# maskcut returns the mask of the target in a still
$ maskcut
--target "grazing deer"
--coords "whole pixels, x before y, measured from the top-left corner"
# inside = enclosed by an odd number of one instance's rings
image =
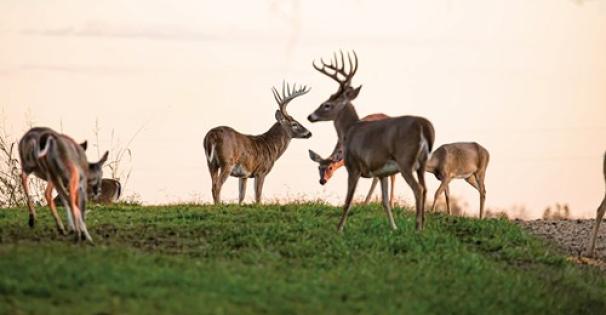
[[[283,82],[281,96],[276,88],[271,88],[279,108],[275,113],[276,122],[266,133],[259,135],[248,135],[240,133],[232,128],[226,126],[222,126],[211,129],[204,138],[204,147],[212,182],[212,194],[215,205],[220,203],[220,194],[222,186],[230,175],[239,178],[239,204],[243,202],[245,196],[247,179],[255,178],[255,193],[256,203],[261,203],[262,190],[265,177],[271,170],[274,164],[287,148],[292,138],[309,138],[313,134],[287,113],[286,108],[289,102],[298,97],[305,94],[311,90],[304,86],[297,87],[295,83],[291,86]]]
[[[339,140],[343,145],[343,153],[344,163],[348,173],[348,188],[342,215],[337,227],[337,231],[342,231],[348,214],[350,210],[353,196],[360,177],[378,177],[381,183],[382,193],[382,202],[392,229],[397,229],[388,200],[388,184],[387,177],[400,172],[413,191],[416,202],[416,230],[422,230],[424,222],[424,205],[426,197],[426,189],[424,177],[424,168],[434,141],[434,130],[432,124],[425,118],[413,116],[403,116],[374,121],[360,121],[352,102],[358,96],[361,86],[354,89],[351,85],[351,81],[358,68],[358,56],[353,52],[353,59],[348,53],[349,69],[346,70],[344,53],[340,52],[340,62],[335,53],[330,65],[321,60],[322,66],[317,66],[313,63],[315,69],[338,82],[339,86],[337,92],[333,94],[312,113],[307,117],[310,122],[327,121],[333,121]],[[417,173],[417,179],[413,177],[413,172]]]
[[[110,204],[116,202],[120,198],[121,194],[121,185],[119,181],[115,179],[103,178],[101,182],[101,188],[99,194],[95,194],[90,186],[88,187],[87,192],[87,196],[89,201],[93,203],[106,204]],[[61,203],[61,199],[59,195],[54,200],[56,204]]]
[[[590,249],[589,253],[591,257],[595,257],[595,245],[597,236],[599,229],[600,224],[603,218],[606,211],[606,194],[601,204],[597,210],[596,217],[596,222],[595,222],[590,243],[591,243]],[[603,166],[603,171],[604,179],[606,182],[606,154],[605,152]]]
[[[66,135],[58,133],[49,128],[36,127],[29,130],[22,138],[19,143],[19,151],[22,169],[22,184],[27,197],[29,212],[29,224],[32,228],[35,223],[35,210],[29,196],[29,191],[27,179],[31,173],[47,182],[45,196],[57,225],[57,229],[64,235],[65,231],[56,210],[56,206],[52,197],[52,190],[56,189],[68,211],[68,219],[71,226],[73,224],[77,242],[83,237],[92,243],[92,240],[84,222],[85,217],[86,191],[89,185],[97,195],[101,190],[102,167],[108,156],[107,151],[98,163],[88,163],[83,147]]]
[[[460,178],[464,179],[472,186],[477,189],[480,195],[480,212],[479,217],[483,219],[486,190],[484,182],[486,170],[489,160],[489,152],[483,147],[477,143],[472,142],[470,143],[455,143],[442,145],[434,151],[426,165],[426,171],[434,174],[441,183],[437,190],[436,190],[432,206],[432,213],[435,209],[436,202],[443,191],[445,195],[448,214],[451,214],[448,183],[455,178]]]
[[[310,149],[309,154],[311,160],[319,164],[320,182],[321,185],[325,185],[332,176],[336,170],[343,166],[344,164],[342,157],[343,147],[342,143],[338,141],[332,154],[328,158],[324,159],[319,155]],[[386,119],[391,117],[381,113],[377,113],[366,116],[360,120],[363,121],[373,121]],[[379,179],[374,177],[370,188],[363,204],[368,204],[370,201]],[[389,199],[390,205],[393,209],[394,202],[395,174],[390,176],[391,182],[390,197]]]

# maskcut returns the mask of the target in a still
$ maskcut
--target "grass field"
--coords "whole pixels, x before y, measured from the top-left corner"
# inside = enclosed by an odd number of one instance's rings
[[[57,236],[47,207],[38,209],[38,225],[32,230],[27,225],[26,209],[0,209],[0,314],[251,314],[255,313],[344,314],[606,314],[606,274],[595,269],[575,266],[549,246],[522,231],[518,226],[503,219],[480,220],[429,214],[425,232],[415,233],[413,213],[395,210],[399,231],[390,231],[383,211],[379,205],[355,207],[343,234],[336,234],[335,228],[341,210],[322,203],[254,206],[127,206],[93,207],[86,220],[97,245],[74,245],[71,236]]]

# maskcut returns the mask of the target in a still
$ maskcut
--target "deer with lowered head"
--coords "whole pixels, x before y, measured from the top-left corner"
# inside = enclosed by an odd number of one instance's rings
[[[32,174],[46,181],[45,197],[60,233],[65,234],[63,225],[57,213],[56,206],[52,196],[53,188],[57,191],[68,213],[69,227],[75,231],[76,241],[84,239],[93,242],[85,224],[86,192],[89,186],[95,194],[99,194],[101,189],[102,167],[108,156],[107,151],[98,163],[88,163],[85,152],[86,144],[79,145],[71,137],[56,132],[50,128],[40,127],[33,127],[21,139],[19,143],[19,152],[22,170],[21,178],[28,204],[29,212],[29,224],[32,228],[35,223],[35,210],[29,197],[28,176]]]
[[[103,178],[101,182],[101,187],[99,195],[93,191],[92,187],[88,187],[87,192],[88,201],[93,203],[104,204],[110,204],[116,202],[121,197],[122,187],[120,183],[117,179]],[[55,203],[61,203],[61,199],[59,195],[55,199]]]
[[[432,206],[432,213],[435,209],[436,202],[442,192],[444,192],[445,196],[448,214],[451,214],[449,192],[449,184],[452,179],[459,178],[464,179],[480,193],[480,209],[479,218],[483,219],[486,190],[484,182],[486,170],[489,160],[489,152],[483,147],[476,142],[465,143],[461,142],[442,145],[434,151],[426,165],[426,171],[432,173],[441,183],[437,190],[436,190]]]
[[[338,141],[332,154],[325,159],[318,154],[311,150],[309,150],[309,155],[311,160],[318,163],[318,166],[320,177],[319,181],[321,185],[325,185],[337,169],[341,168],[344,164],[342,157],[343,147],[342,143]],[[361,119],[363,121],[373,121],[386,119],[391,117],[381,113],[377,113],[366,116]],[[365,199],[364,204],[368,204],[370,201],[379,179],[374,177],[371,186]],[[391,187],[390,188],[390,197],[389,199],[390,205],[393,209],[394,203],[394,189],[396,174],[390,176]]]
[[[279,108],[275,113],[276,121],[268,131],[260,135],[247,135],[239,132],[230,127],[222,126],[211,129],[204,138],[204,147],[208,166],[212,182],[212,194],[214,203],[218,204],[221,200],[220,195],[222,186],[230,175],[239,178],[239,204],[243,202],[246,192],[247,178],[255,178],[255,194],[256,204],[261,202],[263,184],[266,176],[271,170],[278,159],[286,150],[292,138],[309,138],[313,134],[287,113],[286,108],[290,101],[307,93],[310,89],[305,86],[290,85],[283,82],[281,95],[276,88],[271,88]]]
[[[595,245],[600,224],[606,212],[606,193],[604,197],[600,206],[598,207],[596,215],[596,219],[592,233],[592,237],[591,237],[589,254],[591,257],[595,257]],[[606,182],[606,153],[604,154],[603,173],[604,179]]]
[[[422,230],[424,223],[424,207],[426,196],[426,187],[424,177],[424,168],[433,145],[435,135],[433,126],[427,119],[415,116],[403,116],[374,121],[361,121],[352,103],[359,93],[361,86],[354,88],[351,84],[352,79],[358,69],[358,59],[355,53],[347,55],[349,67],[346,67],[344,55],[341,51],[339,59],[335,53],[330,65],[322,60],[320,67],[313,63],[315,69],[338,82],[339,86],[337,92],[333,94],[307,117],[310,122],[333,121],[339,140],[343,145],[343,159],[348,175],[348,188],[342,215],[337,227],[337,231],[342,231],[348,215],[355,190],[360,177],[378,177],[381,183],[382,193],[382,203],[392,229],[397,229],[388,199],[388,176],[400,173],[414,193],[416,204],[416,230]],[[412,174],[416,172],[417,178]]]

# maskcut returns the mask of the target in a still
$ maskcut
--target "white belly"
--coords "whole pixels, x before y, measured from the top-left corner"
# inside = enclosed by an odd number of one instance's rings
[[[250,175],[250,172],[243,167],[242,165],[238,164],[232,169],[232,170],[230,174],[231,176],[240,178],[247,177]]]
[[[472,173],[465,174],[465,173],[463,174],[455,174],[454,178],[461,179],[465,179],[470,177],[474,174]]]
[[[398,166],[396,162],[392,160],[388,160],[380,169],[374,170],[369,173],[371,177],[379,177],[391,175],[400,171]]]

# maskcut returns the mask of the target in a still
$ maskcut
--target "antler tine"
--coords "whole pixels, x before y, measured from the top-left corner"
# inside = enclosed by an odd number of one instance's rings
[[[280,104],[282,103],[282,101],[280,97],[279,93],[275,87],[272,87],[272,92],[277,103]]]
[[[352,78],[354,76],[358,69],[358,58],[356,53],[355,50],[352,50],[354,56],[355,66],[355,67],[352,73],[351,74]],[[349,58],[349,55],[348,56]]]

